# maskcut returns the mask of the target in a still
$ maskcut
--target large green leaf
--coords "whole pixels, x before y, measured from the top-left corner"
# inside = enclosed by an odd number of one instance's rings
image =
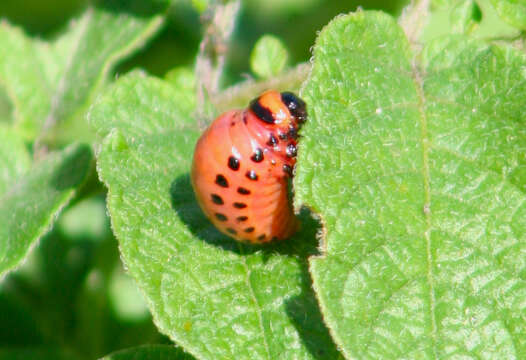
[[[29,250],[48,229],[60,211],[74,195],[76,189],[84,180],[90,168],[92,157],[90,147],[83,145],[73,145],[62,151],[49,155],[41,161],[35,164],[24,172],[12,171],[8,179],[2,179],[0,189],[4,190],[0,194],[0,275],[17,265],[25,257]],[[0,158],[14,159],[13,149],[4,149],[0,145]],[[0,143],[12,143],[12,138],[0,138]],[[27,154],[20,153],[17,157],[23,163]],[[2,174],[5,169],[4,164],[0,163]],[[6,161],[8,172],[10,161]]]
[[[302,94],[309,104],[310,119],[303,130],[295,187],[297,204],[306,204],[319,214],[324,226],[323,254],[310,260],[310,269],[322,312],[334,338],[346,357],[364,359],[463,358],[526,359],[526,165],[526,70],[526,58],[519,52],[457,37],[446,37],[431,43],[417,56],[412,52],[403,32],[390,16],[372,12],[359,12],[335,20],[322,31],[315,46],[312,72]]]
[[[154,14],[147,14],[131,5],[139,1],[131,1],[125,12],[119,12],[102,8],[90,8],[80,17],[71,23],[66,32],[55,41],[46,42],[29,38],[19,29],[5,22],[0,23],[0,44],[3,54],[0,58],[0,86],[4,87],[14,107],[14,125],[26,138],[33,139],[42,129],[48,141],[53,141],[65,137],[86,138],[90,136],[85,125],[85,111],[95,94],[107,80],[108,73],[117,62],[144,44],[159,28],[163,18]]]
[[[159,329],[199,359],[334,359],[339,357],[323,323],[310,286],[306,257],[316,251],[316,224],[305,215],[302,232],[289,241],[264,248],[257,248],[239,244],[219,233],[204,216],[195,200],[189,179],[189,172],[194,145],[199,134],[192,117],[193,101],[168,83],[135,73],[120,79],[90,112],[90,120],[105,138],[98,156],[98,171],[109,190],[107,201],[114,232],[118,238],[124,262],[144,294]]]
[[[193,357],[185,353],[180,349],[176,347],[168,345],[147,345],[134,348],[127,349],[115,352],[102,358],[101,360],[193,360]]]

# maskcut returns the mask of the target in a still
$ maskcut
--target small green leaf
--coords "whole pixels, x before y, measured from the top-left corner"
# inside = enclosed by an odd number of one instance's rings
[[[287,63],[288,57],[288,53],[286,48],[279,38],[271,35],[263,35],[256,43],[252,51],[250,60],[252,71],[261,78],[267,78],[272,77],[278,74],[283,70]]]
[[[76,189],[84,180],[90,167],[92,156],[89,146],[79,145],[72,145],[63,151],[49,155],[43,160],[24,172],[12,176],[0,196],[0,275],[13,268],[25,257],[29,250],[48,229],[60,211],[74,195]],[[9,141],[2,138],[0,142]]]
[[[219,233],[204,216],[195,200],[189,177],[193,149],[200,133],[192,116],[195,108],[182,100],[189,96],[165,82],[135,72],[118,80],[91,110],[90,121],[105,138],[98,156],[98,172],[109,190],[107,201],[114,232],[119,241],[124,262],[145,296],[158,328],[187,351],[200,359],[267,359],[290,358],[313,359],[317,358],[336,359],[338,354],[324,326],[312,292],[305,258],[316,251],[316,223],[304,216],[303,231],[289,241],[263,248],[257,248],[239,244]],[[114,148],[115,137],[125,141],[128,146]]]
[[[168,345],[147,345],[139,347],[121,350],[101,358],[101,360],[193,360],[194,358],[177,347]]]
[[[28,139],[34,139],[39,132],[44,130],[47,141],[52,143],[66,139],[92,139],[85,123],[85,113],[94,95],[107,82],[109,73],[115,64],[144,44],[161,26],[163,18],[154,14],[133,13],[135,1],[131,1],[127,12],[119,12],[98,8],[90,8],[79,18],[71,22],[67,32],[53,42],[44,42],[30,39],[19,29],[10,25],[4,21],[0,23],[0,44],[4,55],[0,57],[0,86],[4,87],[14,107],[15,127]]]
[[[490,0],[501,18],[510,24],[522,30],[526,30],[526,0]]]
[[[315,45],[313,69],[302,94],[309,105],[310,118],[303,130],[295,181],[296,203],[307,205],[320,215],[324,226],[323,254],[310,260],[310,268],[322,312],[334,338],[347,358],[369,359],[526,358],[526,231],[526,110],[522,102],[526,97],[526,57],[517,51],[459,37],[445,37],[428,45],[421,54],[414,55],[403,32],[392,18],[382,13],[359,12],[335,20],[322,31]]]
[[[470,32],[481,22],[482,16],[481,10],[477,3],[473,0],[466,1],[462,1],[457,4],[453,8],[450,15],[452,28],[452,33],[466,34]]]
[[[442,0],[436,2],[425,26],[420,40],[424,43],[445,35],[458,34],[464,34],[469,35],[474,38],[487,39],[516,39],[520,34],[520,30],[508,24],[500,18],[489,0]]]

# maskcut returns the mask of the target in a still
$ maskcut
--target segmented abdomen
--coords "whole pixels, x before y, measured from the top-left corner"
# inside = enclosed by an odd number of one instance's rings
[[[258,125],[255,115],[246,110],[234,110],[221,115],[205,132],[199,140],[195,150],[191,177],[198,201],[207,216],[220,231],[240,241],[255,243],[261,243],[289,237],[296,231],[298,223],[290,204],[288,196],[288,180],[296,159],[284,155],[286,146],[291,142],[280,142],[272,132]],[[271,136],[276,142],[271,141]]]

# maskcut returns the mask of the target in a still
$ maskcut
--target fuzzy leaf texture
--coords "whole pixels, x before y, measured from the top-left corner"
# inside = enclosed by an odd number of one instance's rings
[[[30,166],[28,156],[21,141],[16,142],[16,136],[11,132],[0,132],[0,159],[7,161],[0,162],[0,275],[11,269],[24,259],[30,249],[41,236],[45,234],[60,211],[69,201],[73,197],[78,186],[82,184],[90,168],[92,157],[90,147],[82,145],[73,145],[60,152],[51,154],[41,161]]]
[[[0,22],[0,43],[3,54],[0,58],[0,86],[4,87],[13,106],[12,123],[15,129],[27,139],[32,139],[39,134],[51,143],[65,141],[69,139],[85,139],[89,136],[88,127],[85,122],[85,113],[94,95],[99,91],[106,81],[109,71],[121,59],[142,45],[152,36],[162,23],[162,18],[157,15],[144,14],[143,10],[133,5],[139,1],[129,1],[125,12],[115,12],[102,7],[88,9],[76,20],[71,22],[66,32],[54,41],[46,42],[30,38],[18,28],[5,22]]]
[[[339,356],[322,321],[310,284],[307,268],[307,256],[316,252],[316,223],[304,216],[303,230],[291,240],[268,247],[260,248],[239,244],[218,232],[204,216],[195,199],[189,177],[193,150],[200,132],[192,115],[194,111],[194,91],[188,92],[184,86],[175,87],[170,84],[182,81],[172,78],[170,83],[138,73],[133,73],[118,80],[90,111],[90,123],[105,137],[98,156],[98,173],[109,189],[107,201],[113,229],[120,245],[123,261],[143,292],[158,328],[197,359],[335,359]]]
[[[416,58],[402,30],[390,16],[374,12],[359,12],[335,19],[321,33],[315,45],[313,70],[302,92],[309,105],[310,119],[303,130],[295,182],[296,204],[305,204],[319,214],[324,225],[323,254],[310,260],[310,270],[324,318],[335,340],[347,358],[370,359],[430,359],[461,358],[526,359],[526,195],[526,107],[526,60],[523,54],[511,49],[451,36],[432,42]]]

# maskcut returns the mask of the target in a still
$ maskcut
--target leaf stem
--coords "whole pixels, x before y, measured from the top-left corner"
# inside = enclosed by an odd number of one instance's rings
[[[197,82],[196,81],[197,117],[198,120],[206,117],[207,113],[206,103],[209,97],[213,97],[219,90],[220,79],[224,68],[228,46],[227,46],[235,26],[235,20],[240,8],[240,0],[236,0],[222,4],[217,2],[210,6],[208,10],[204,13],[201,19],[204,26],[204,36],[200,44],[195,66]]]
[[[414,45],[418,43],[422,30],[425,25],[429,16],[430,8],[430,0],[412,0],[410,4],[403,11],[400,17],[399,21],[399,25],[403,28],[406,35],[410,43]]]

